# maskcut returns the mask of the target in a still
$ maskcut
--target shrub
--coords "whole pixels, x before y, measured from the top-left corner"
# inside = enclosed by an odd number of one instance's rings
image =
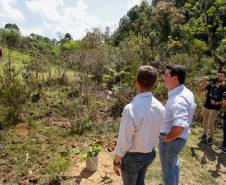
[[[119,88],[118,89],[115,85],[113,92],[116,99],[115,103],[111,106],[111,113],[110,113],[112,117],[117,117],[121,116],[122,113],[124,108],[126,105],[127,104],[132,100],[132,97],[133,95],[134,97],[133,92],[134,94],[133,89],[132,89],[128,86],[122,86]]]
[[[19,72],[10,67],[10,65],[6,66],[6,64],[3,69],[3,76],[1,76],[0,81],[0,106],[1,104],[4,112],[3,119],[3,127],[7,127],[11,125],[14,125],[21,121],[20,113],[22,112],[22,107],[24,106],[30,95],[30,91],[25,89],[27,88],[21,82],[18,78],[18,74]]]

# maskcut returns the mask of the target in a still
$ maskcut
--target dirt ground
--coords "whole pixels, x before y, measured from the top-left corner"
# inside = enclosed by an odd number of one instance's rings
[[[67,185],[72,184],[89,185],[104,184],[119,185],[123,184],[121,178],[114,174],[113,169],[113,159],[114,155],[113,152],[103,151],[99,153],[99,159],[98,157],[99,163],[99,169],[100,174],[97,172],[99,171],[93,172],[88,172],[85,168],[86,165],[85,160],[83,163],[77,162],[75,166],[71,167],[68,171],[65,172],[63,178],[68,179],[61,183]],[[100,177],[101,173],[101,175],[103,178]]]

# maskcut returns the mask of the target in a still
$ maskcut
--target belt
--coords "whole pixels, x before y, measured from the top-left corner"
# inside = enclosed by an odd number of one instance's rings
[[[179,137],[177,138],[174,139],[184,139],[186,138]],[[166,135],[164,133],[160,133],[160,136]]]
[[[140,154],[142,152],[130,152],[128,151],[129,154]]]

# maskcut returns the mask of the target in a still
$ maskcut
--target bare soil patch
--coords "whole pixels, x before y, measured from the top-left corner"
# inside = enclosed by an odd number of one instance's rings
[[[121,177],[119,177],[114,174],[113,167],[113,159],[114,155],[113,152],[103,151],[99,153],[99,168],[100,174],[99,175],[98,171],[94,172],[88,172],[85,168],[86,165],[85,160],[82,164],[78,159],[75,166],[70,167],[70,169],[65,172],[63,176],[64,179],[67,179],[62,183],[65,184],[75,184],[86,185],[105,184],[119,185],[123,184],[122,181]],[[101,175],[103,178],[99,177],[101,173]]]

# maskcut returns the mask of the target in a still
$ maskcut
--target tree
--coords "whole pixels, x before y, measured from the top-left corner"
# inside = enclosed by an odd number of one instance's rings
[[[36,34],[32,33],[29,35],[33,38],[31,39],[35,39],[36,38]]]
[[[44,41],[44,37],[40,35],[36,35],[36,40],[39,42],[43,42]]]
[[[181,23],[183,21],[184,17],[184,15],[178,12],[178,11],[174,6],[172,2],[165,2],[161,1],[163,2],[159,2],[156,7],[154,7],[152,11],[153,15],[152,14],[153,19],[157,22],[156,27],[158,27],[160,31],[160,36],[163,42],[164,41],[168,41],[168,36],[172,35],[171,34],[172,29],[171,25],[172,23],[177,24]]]
[[[160,2],[162,1],[167,2],[172,2],[173,3],[175,7],[180,8],[189,0],[152,0],[152,5],[155,6]]]
[[[139,18],[139,7],[140,6],[136,5],[130,9],[127,13],[127,15],[132,22],[133,22],[137,19]]]
[[[86,48],[84,49],[93,49],[98,47],[98,45],[102,44],[102,41],[104,41],[99,38],[102,38],[102,34],[99,28],[95,28],[91,31],[93,32],[89,31],[87,31],[86,36],[82,39],[84,47]]]
[[[70,42],[67,38],[65,38],[61,39],[59,42],[58,40],[58,44],[62,45],[61,46]]]
[[[21,35],[19,31],[12,29],[8,32],[8,33],[6,37],[7,45],[12,48],[13,47],[17,48],[18,44],[20,44],[21,39]]]
[[[62,39],[64,35],[63,32],[59,31],[56,33],[60,40]]]
[[[54,40],[53,38],[51,42],[53,46],[56,46],[57,45],[57,41],[54,37]]]
[[[12,29],[19,31],[20,30],[19,27],[15,24],[8,23],[5,25],[5,29],[11,30]]]
[[[49,37],[44,37],[44,42],[47,43],[51,43],[51,39],[47,38]]]
[[[214,35],[218,35],[222,37],[222,39],[225,35],[226,29],[226,24],[224,24],[225,17],[225,13],[226,1],[224,0],[189,0],[189,2],[184,5],[189,8],[190,8],[194,11],[195,11],[200,15],[194,22],[194,26],[187,28],[197,33],[204,33],[207,35],[208,39],[208,44],[210,52],[215,62],[219,64],[219,70],[223,69],[224,65],[225,65],[226,61],[221,59],[220,56],[216,55],[215,51],[213,47],[213,37]]]
[[[69,40],[73,40],[73,39],[70,33],[66,33],[64,37],[65,38],[67,38]]]

